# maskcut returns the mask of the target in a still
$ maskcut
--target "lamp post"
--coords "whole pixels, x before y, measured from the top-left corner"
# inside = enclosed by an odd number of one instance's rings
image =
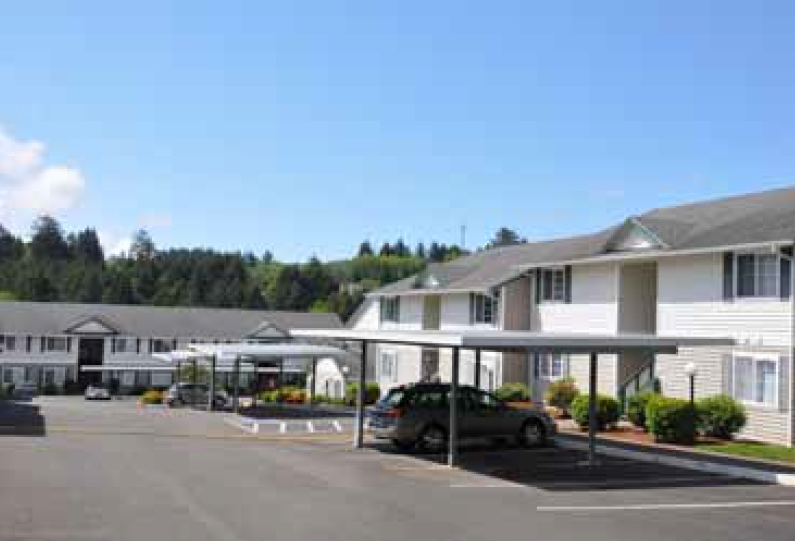
[[[695,442],[696,428],[695,394],[695,381],[697,373],[697,366],[692,361],[686,364],[684,369],[689,379],[690,407],[690,424],[691,434],[693,438]]]

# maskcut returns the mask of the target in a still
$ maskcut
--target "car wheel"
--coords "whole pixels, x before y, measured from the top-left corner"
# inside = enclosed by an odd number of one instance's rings
[[[523,424],[518,438],[521,445],[526,448],[532,448],[541,447],[546,444],[546,430],[542,423],[536,420],[528,420]]]
[[[404,452],[409,452],[413,450],[416,446],[416,442],[402,440],[396,439],[391,439],[392,443],[399,451]]]
[[[447,443],[447,435],[444,429],[438,425],[433,424],[428,426],[421,432],[417,442],[417,447],[422,451],[435,453],[442,452],[445,450]]]

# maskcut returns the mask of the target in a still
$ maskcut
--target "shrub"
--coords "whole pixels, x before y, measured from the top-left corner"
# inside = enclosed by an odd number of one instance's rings
[[[58,388],[54,383],[50,382],[49,382],[44,385],[42,389],[42,394],[50,396],[59,394],[58,393]]]
[[[141,394],[140,398],[140,402],[144,404],[161,404],[163,401],[163,392],[159,390],[155,389],[149,389]]]
[[[529,401],[531,397],[528,387],[526,384],[519,382],[504,383],[494,394],[501,400],[507,402],[514,402]]]
[[[698,415],[698,427],[699,431],[709,436],[725,439],[731,439],[733,435],[740,431],[746,423],[747,417],[744,406],[730,396],[722,395],[718,395],[701,399],[697,403],[696,407]]]
[[[611,397],[602,395],[597,395],[597,426],[598,430],[605,430],[614,425],[619,420],[619,404],[617,400]],[[585,394],[581,394],[574,399],[571,405],[571,414],[573,418],[581,428],[586,429],[589,425],[589,395]]]
[[[694,414],[688,401],[656,395],[648,400],[645,412],[647,429],[654,435],[656,442],[686,444],[693,444],[695,435],[693,421]]]
[[[267,391],[263,391],[259,393],[258,399],[263,402],[269,403],[278,402],[278,394],[279,394],[277,390],[269,390]]]
[[[372,382],[365,384],[365,404],[369,405],[377,402],[381,395],[379,384]],[[345,397],[345,403],[348,405],[356,405],[358,387],[358,383],[354,382],[346,384]]]
[[[579,391],[576,386],[575,382],[573,378],[565,378],[560,380],[550,383],[545,394],[545,399],[548,404],[565,412],[568,412],[574,399],[579,395]]]
[[[80,384],[72,379],[67,379],[64,383],[63,390],[65,395],[75,395],[82,394],[82,390]]]
[[[646,409],[648,402],[659,394],[651,392],[641,392],[633,395],[627,400],[626,415],[629,421],[635,426],[646,430]]]

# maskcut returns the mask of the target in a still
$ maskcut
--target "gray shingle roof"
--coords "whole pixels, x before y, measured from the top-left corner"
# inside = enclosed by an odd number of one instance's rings
[[[0,302],[0,332],[33,334],[37,335],[60,334],[81,321],[94,318],[118,330],[119,334],[143,337],[158,337],[240,339],[269,324],[283,330],[321,328],[341,328],[342,324],[337,314],[182,307],[156,307],[152,306],[32,302],[13,302]]]
[[[795,239],[795,187],[792,187],[652,210],[634,218],[666,244],[668,250],[679,250],[727,246]],[[431,274],[439,280],[439,290],[486,290],[518,275],[517,267],[559,261],[584,260],[604,254],[611,237],[622,227],[623,223],[600,232],[567,238],[519,245],[482,251],[439,266],[430,267],[425,273],[390,284],[373,293],[377,295],[392,295],[412,292],[421,289],[430,291],[434,288],[417,288],[425,280],[425,274]]]

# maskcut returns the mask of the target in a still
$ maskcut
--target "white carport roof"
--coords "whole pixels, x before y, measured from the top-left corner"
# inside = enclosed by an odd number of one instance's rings
[[[335,347],[307,344],[285,343],[269,343],[267,344],[194,344],[189,346],[190,350],[202,357],[213,356],[220,360],[227,360],[242,357],[246,360],[255,359],[285,359],[298,358],[302,359],[315,358],[343,358],[349,355],[347,351]]]
[[[435,331],[326,329],[291,330],[291,335],[295,337],[318,337],[379,343],[391,343],[438,347],[500,351],[520,351],[574,353],[618,353],[632,351],[643,351],[661,353],[676,353],[679,347],[712,347],[733,345],[734,341],[729,338],[714,337],[664,336],[650,334],[624,333],[607,334],[488,330]]]

